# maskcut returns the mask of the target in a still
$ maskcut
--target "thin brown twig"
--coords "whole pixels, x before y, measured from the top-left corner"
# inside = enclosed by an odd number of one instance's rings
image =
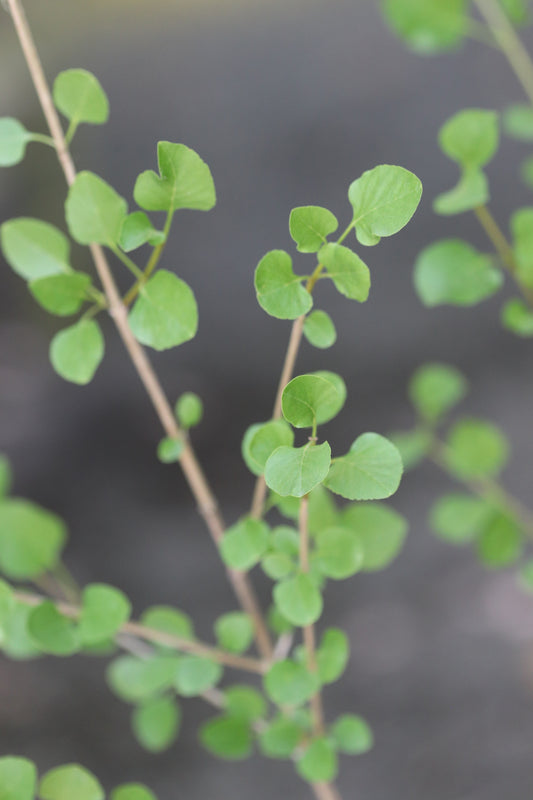
[[[128,324],[128,312],[118,291],[102,247],[92,243],[90,249],[98,275],[108,301],[109,310],[132,362],[146,390],[167,437],[181,439],[185,444],[180,460],[180,464],[198,505],[198,510],[205,522],[215,543],[219,546],[224,532],[224,524],[214,496],[190,444],[179,427],[168,400],[143,347],[136,340]],[[29,26],[20,0],[7,0],[20,43],[55,146],[58,158],[69,186],[75,181],[76,170],[67,145],[61,125]],[[242,606],[252,619],[258,649],[263,658],[269,658],[272,652],[272,642],[253,589],[246,575],[233,570],[225,570]]]

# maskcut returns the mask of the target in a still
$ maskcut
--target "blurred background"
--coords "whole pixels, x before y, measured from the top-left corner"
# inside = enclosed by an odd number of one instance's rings
[[[531,428],[531,345],[500,329],[498,318],[502,295],[474,309],[422,309],[412,290],[412,267],[418,251],[435,239],[454,234],[487,247],[473,215],[443,219],[432,215],[431,199],[456,181],[455,167],[438,151],[435,135],[446,118],[462,107],[497,108],[522,100],[520,89],[501,55],[475,42],[454,54],[424,60],[407,52],[389,32],[372,0],[150,0],[72,2],[27,0],[27,11],[49,79],[67,67],[83,67],[96,73],[110,97],[111,119],[105,128],[81,127],[72,146],[76,164],[101,174],[130,200],[136,174],[156,165],[155,141],[180,141],[196,149],[212,168],[219,200],[213,213],[178,213],[164,261],[193,287],[200,306],[200,331],[195,341],[152,359],[172,400],[185,390],[197,391],[205,401],[205,418],[193,440],[230,523],[246,510],[254,483],[240,458],[240,442],[247,425],[269,416],[291,324],[266,317],[255,301],[252,272],[261,256],[271,248],[292,248],[287,222],[291,207],[313,203],[331,208],[344,226],[348,221],[347,185],[365,170],[381,163],[401,164],[423,179],[424,195],[418,214],[402,233],[360,253],[371,268],[373,286],[369,302],[362,307],[321,286],[317,304],[333,314],[339,342],[325,354],[304,343],[297,370],[332,369],[344,376],[350,393],[344,410],[327,434],[338,453],[362,431],[386,432],[413,424],[404,388],[413,370],[427,359],[453,363],[468,375],[472,390],[460,411],[490,418],[507,432],[514,451],[503,482],[525,501],[530,500],[533,435]],[[389,570],[329,585],[323,622],[344,627],[352,641],[352,657],[344,678],[324,692],[329,717],[348,710],[365,715],[374,729],[377,744],[369,756],[342,761],[339,785],[346,799],[521,800],[531,791],[533,737],[533,602],[517,587],[514,573],[483,570],[470,549],[456,550],[432,537],[425,519],[432,502],[452,484],[429,465],[406,476],[392,504],[409,518],[411,529],[405,551]],[[20,279],[0,263],[0,447],[13,461],[16,492],[63,515],[71,532],[66,558],[78,581],[118,584],[133,600],[136,614],[151,604],[171,603],[194,615],[200,635],[210,639],[214,617],[236,606],[216,554],[178,469],[157,462],[158,423],[111,324],[105,321],[107,355],[93,382],[83,389],[61,381],[48,364],[48,343],[59,324],[37,307]],[[34,757],[41,770],[75,760],[95,771],[107,788],[124,781],[146,781],[162,799],[310,797],[290,765],[254,758],[242,764],[220,763],[197,746],[196,728],[211,712],[199,701],[187,701],[180,740],[165,756],[153,757],[140,750],[129,729],[129,710],[106,689],[103,661],[76,657],[72,660],[0,661],[0,752]],[[23,164],[0,173],[0,220],[19,215],[38,216],[63,227],[62,206],[66,192],[53,152],[32,144]],[[0,114],[18,117],[29,129],[44,131],[42,117],[7,14],[0,10]],[[505,225],[511,210],[532,200],[517,178],[525,147],[506,141],[490,169],[494,215]],[[269,583],[258,574],[257,587],[265,606],[269,601]],[[300,255],[294,265],[306,273],[310,262]],[[87,255],[79,250],[76,266],[88,268]]]

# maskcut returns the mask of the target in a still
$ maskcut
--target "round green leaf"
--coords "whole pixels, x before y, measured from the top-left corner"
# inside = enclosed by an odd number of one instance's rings
[[[411,469],[418,465],[428,454],[431,448],[431,437],[425,429],[417,428],[410,431],[395,432],[388,437],[398,450],[405,470]]]
[[[488,180],[484,173],[476,169],[469,169],[464,171],[459,181],[455,187],[447,192],[441,194],[435,198],[433,205],[435,213],[446,216],[463,213],[474,209],[479,206],[487,204],[490,199]]]
[[[86,385],[91,381],[104,356],[105,345],[101,329],[94,320],[81,320],[71,326],[60,331],[53,337],[50,347],[50,360],[56,372],[66,380],[81,385]]]
[[[287,252],[280,250],[273,250],[266,254],[259,263],[255,272],[255,287],[258,303],[270,315],[280,319],[295,319],[309,311],[313,303],[311,295],[302,284],[303,277],[295,274],[292,267],[292,260]]]
[[[178,693],[186,697],[192,697],[200,694],[216,685],[222,677],[223,670],[220,664],[203,657],[191,655],[187,655],[180,658],[177,667],[174,678],[174,685]]]
[[[259,737],[259,746],[262,753],[266,756],[272,758],[290,758],[301,740],[304,733],[301,727],[293,720],[283,716],[278,716],[271,721],[265,729],[260,732]]]
[[[283,420],[278,419],[261,424],[255,424],[249,427],[245,434],[242,444],[242,453],[245,463],[253,474],[258,475],[263,474],[266,462],[275,449],[283,445],[292,446],[294,439],[294,433],[288,424]]]
[[[250,687],[244,686],[233,686],[225,690],[226,707],[230,716],[244,719],[252,722],[258,720],[266,714],[267,708],[267,704],[265,698],[256,690]]]
[[[350,185],[348,195],[354,214],[353,219],[358,240],[362,245],[371,246],[377,244],[382,236],[390,236],[401,230],[409,221],[418,207],[422,193],[422,184],[414,174],[399,166],[381,165],[367,171]]]
[[[408,528],[407,521],[397,512],[381,503],[359,503],[348,506],[343,513],[342,520],[344,525],[354,531],[362,542],[364,556],[362,568],[362,572],[374,572],[385,568],[396,558],[404,543]]]
[[[172,635],[184,639],[194,639],[194,630],[191,618],[186,614],[179,610],[169,606],[158,605],[151,607],[142,613],[140,623],[146,627]]]
[[[457,239],[449,239],[436,242],[423,250],[417,259],[414,270],[414,283],[417,294],[424,305],[432,307],[444,304],[460,306],[472,306],[495,294],[503,285],[503,273],[495,264],[491,257],[480,253],[464,241]]]
[[[181,715],[179,707],[173,698],[168,696],[163,696],[150,699],[135,709],[132,716],[132,729],[137,740],[143,748],[153,753],[158,753],[167,750],[176,738],[179,728]]]
[[[214,207],[216,200],[215,186],[209,167],[195,151],[182,144],[160,141],[157,146],[159,175],[152,171],[145,171],[138,176],[134,189],[134,199],[141,208],[150,211],[171,211],[181,209],[190,209],[207,211]]]
[[[346,297],[362,302],[367,300],[369,293],[371,281],[369,269],[359,256],[348,248],[338,244],[330,243],[322,247],[318,255],[319,261],[327,268],[327,277],[331,278],[338,291]]]
[[[0,796],[1,800],[34,800],[37,780],[37,772],[34,764],[27,759],[13,756],[4,756],[0,758]]]
[[[97,78],[91,73],[83,69],[69,69],[59,73],[53,84],[53,99],[56,106],[75,127],[81,122],[96,124],[101,124],[107,121],[109,114],[109,105],[107,97]]]
[[[129,324],[138,341],[157,350],[165,350],[179,345],[194,338],[198,327],[198,310],[194,295],[189,286],[175,275],[165,270],[160,270],[143,285],[129,317]]]
[[[176,404],[175,409],[176,416],[181,426],[187,430],[198,425],[202,419],[203,413],[203,406],[201,398],[196,394],[192,392],[184,392],[179,398]]]
[[[129,214],[123,221],[118,244],[124,252],[129,252],[140,247],[145,244],[148,244],[155,247],[164,243],[166,239],[164,232],[155,229],[152,223],[148,217],[144,212],[138,211]]]
[[[498,428],[491,424],[478,419],[464,419],[456,424],[450,431],[447,442],[446,461],[449,469],[460,478],[479,478],[497,475],[506,463],[509,449],[507,441]]]
[[[373,735],[371,729],[363,718],[357,715],[351,714],[346,714],[339,717],[333,725],[330,732],[334,743],[337,749],[344,753],[351,755],[360,755],[369,751],[373,746]]]
[[[318,348],[322,349],[326,349],[330,347],[335,343],[337,336],[335,326],[331,318],[326,312],[319,310],[314,310],[305,319],[303,331],[305,336],[309,343]]]
[[[382,5],[385,16],[392,28],[406,43],[413,50],[422,54],[430,54],[454,49],[461,43],[467,32],[467,0],[399,0],[382,0]]]
[[[364,433],[353,443],[347,455],[333,460],[324,485],[332,491],[350,500],[363,500],[382,499],[390,496],[396,491],[399,485],[403,469],[400,454],[394,445],[384,437],[374,433]]]
[[[68,316],[78,312],[88,299],[87,290],[91,283],[91,278],[83,272],[72,272],[68,274],[54,275],[34,280],[29,283],[29,288],[33,296],[42,307],[51,313],[61,316]]]
[[[248,614],[241,612],[229,612],[219,617],[216,621],[214,627],[216,638],[220,647],[228,651],[236,653],[243,653],[249,648],[253,640],[254,634],[253,624]]]
[[[435,424],[466,395],[468,384],[463,375],[455,368],[444,364],[433,363],[424,365],[416,370],[409,383],[408,393],[412,403],[422,419],[431,424]]]
[[[0,568],[8,577],[18,580],[31,579],[54,567],[57,563],[66,540],[66,528],[61,519],[55,515],[25,500],[9,499],[0,503]]]
[[[499,568],[514,564],[521,556],[524,543],[522,534],[515,520],[501,513],[496,513],[490,520],[480,535],[478,541],[478,554],[482,562],[488,567]]]
[[[126,784],[116,787],[111,793],[110,800],[157,800],[156,796],[146,787],[140,784]]]
[[[105,796],[103,789],[97,780],[89,771],[76,764],[69,764],[51,770],[45,774],[40,783],[39,790],[39,796],[40,800],[78,800],[104,800]]]
[[[318,688],[318,681],[316,675],[310,672],[302,665],[290,660],[283,660],[275,663],[264,676],[264,685],[266,693],[273,702],[280,706],[300,706],[311,698],[316,692]]]
[[[303,754],[296,762],[296,768],[298,773],[303,779],[312,783],[328,783],[334,780],[338,771],[338,763],[335,751],[330,741],[323,736],[312,741]]]
[[[293,626],[279,611],[274,604],[268,609],[267,616],[268,624],[272,631],[278,635],[278,636],[284,633],[289,633],[293,631]]]
[[[325,442],[320,445],[307,444],[300,448],[282,446],[276,449],[269,458],[265,466],[265,479],[267,486],[281,496],[303,497],[326,478],[331,462],[331,452],[329,443]]]
[[[93,172],[83,171],[78,174],[69,190],[65,206],[67,224],[71,235],[78,243],[86,245],[97,243],[110,247],[114,247],[118,243],[123,222],[127,213],[127,202],[107,183]]]
[[[131,605],[127,597],[119,590],[114,587],[103,584],[91,584],[84,589],[82,596],[81,613],[79,623],[79,633],[83,644],[93,644],[114,637],[124,623],[129,619],[131,612]]]
[[[80,649],[80,640],[76,624],[69,618],[61,614],[52,601],[46,601],[33,609],[28,619],[28,631],[34,644],[42,651],[60,656],[70,656]]]
[[[321,683],[328,684],[335,682],[340,678],[344,671],[348,662],[350,650],[348,637],[342,630],[335,628],[330,628],[324,632],[316,654],[318,675]]]
[[[71,271],[69,260],[70,256],[70,245],[65,235],[54,226],[37,219],[23,217],[10,220],[2,224],[0,228],[2,252],[6,260],[15,272],[26,280],[33,280],[66,273]]]
[[[519,336],[528,338],[533,336],[533,313],[528,305],[522,299],[512,299],[507,301],[502,310],[501,320],[504,327],[513,333]]]
[[[499,125],[498,114],[493,111],[478,109],[466,109],[457,113],[446,122],[439,131],[439,144],[444,153],[450,158],[458,163],[465,169],[479,169],[486,165],[493,157],[498,149],[499,141]]]
[[[313,623],[321,616],[323,608],[322,595],[308,574],[302,573],[277,583],[273,591],[273,599],[278,609],[285,618],[295,625],[304,627]]]
[[[184,442],[180,439],[169,437],[165,437],[158,443],[157,456],[161,462],[166,464],[178,462],[184,450]]]
[[[327,577],[339,580],[347,578],[357,573],[362,566],[364,558],[363,546],[359,537],[348,529],[340,527],[325,528],[316,535],[316,549],[313,555],[313,561],[317,566],[321,573]]]
[[[289,220],[289,228],[291,236],[296,243],[299,251],[305,253],[317,252],[326,241],[327,236],[336,231],[338,227],[338,222],[335,216],[327,209],[316,206],[295,207],[291,212]]]
[[[484,499],[465,494],[453,493],[440,498],[432,507],[430,515],[430,525],[441,538],[454,543],[460,543],[469,542],[483,530],[488,519],[494,512]]]
[[[530,106],[522,104],[516,104],[506,108],[503,114],[503,128],[506,134],[511,137],[519,140],[529,142],[533,141],[533,110]]]
[[[179,656],[159,655],[152,658],[140,658],[133,656],[125,655],[117,658],[109,665],[106,675],[110,687],[116,695],[127,702],[138,703],[173,686],[174,677],[180,660]]]
[[[337,375],[334,383],[325,373],[302,375],[294,378],[286,385],[282,395],[282,411],[285,419],[297,428],[312,427],[317,424],[323,424],[334,418],[340,411],[344,403],[346,395],[346,388],[341,378]]]
[[[29,659],[41,654],[36,647],[28,632],[28,620],[33,608],[25,604],[16,602],[9,615],[3,623],[0,639],[0,645],[2,650],[9,658],[18,660]]]
[[[199,737],[202,744],[208,751],[214,755],[227,760],[241,760],[246,758],[251,754],[253,745],[253,738],[249,723],[240,717],[236,717],[227,715],[214,718],[201,726],[199,733]]]
[[[296,561],[288,555],[284,553],[269,553],[261,560],[261,567],[267,576],[276,581],[287,577],[295,571],[296,567]]]
[[[517,26],[521,26],[529,23],[530,17],[529,0],[500,0],[500,5],[512,23]]]
[[[31,135],[19,121],[10,117],[2,117],[0,120],[0,167],[5,167],[14,165],[22,161],[24,157],[27,143],[32,139]]]
[[[244,571],[248,570],[259,562],[268,545],[269,529],[265,522],[250,517],[242,520],[228,529],[224,535],[220,547],[221,556],[227,566],[237,570]]]

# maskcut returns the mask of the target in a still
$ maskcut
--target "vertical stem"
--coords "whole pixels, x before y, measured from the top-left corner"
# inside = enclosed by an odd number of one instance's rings
[[[102,247],[92,243],[90,250],[109,305],[109,310],[132,362],[157,414],[165,433],[170,437],[185,440],[184,434],[179,427],[161,384],[143,348],[136,340],[128,324],[127,309],[122,301]],[[63,132],[21,2],[17,0],[7,0],[8,5],[33,82],[55,145],[58,158],[69,186],[75,181],[76,170],[65,140]],[[224,530],[224,524],[214,496],[189,442],[187,442],[179,462],[197,503],[199,512],[205,521],[214,542],[219,546]],[[264,658],[270,658],[272,651],[271,639],[254,592],[246,575],[232,570],[226,570],[235,592],[245,611],[250,614],[254,625],[256,640],[259,651]]]

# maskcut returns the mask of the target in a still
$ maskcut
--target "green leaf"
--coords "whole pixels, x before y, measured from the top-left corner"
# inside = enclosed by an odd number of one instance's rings
[[[55,515],[28,501],[17,499],[9,499],[0,502],[0,568],[8,577],[18,580],[31,579],[54,567],[57,563],[66,540],[66,528],[61,519]]]
[[[414,271],[414,287],[423,304],[430,307],[446,304],[458,306],[472,306],[495,294],[503,285],[503,273],[495,264],[491,257],[481,253],[467,243],[459,239],[449,239],[436,242],[423,250],[416,261]]]
[[[184,392],[179,398],[175,406],[175,414],[181,426],[185,429],[189,429],[198,425],[202,419],[203,413],[203,404],[201,398],[196,394],[192,392]]]
[[[373,572],[386,568],[396,557],[403,546],[407,534],[408,526],[406,520],[399,513],[383,504],[377,503],[352,504],[344,510],[342,519],[344,525],[354,531],[362,542],[364,555],[362,571],[367,572]]]
[[[9,461],[7,457],[1,454],[0,455],[0,499],[7,497],[11,488],[12,478],[11,470]]]
[[[400,453],[401,459],[405,470],[411,469],[417,466],[428,454],[431,447],[431,436],[423,429],[416,428],[410,431],[395,432],[387,436]]]
[[[27,759],[13,756],[4,756],[0,758],[0,796],[1,800],[34,800],[36,788],[37,776],[37,772],[34,764]]]
[[[254,424],[247,429],[242,444],[242,456],[247,466],[254,475],[261,475],[264,471],[266,462],[275,449],[283,445],[292,446],[294,439],[294,434],[291,428],[284,420],[279,419],[260,424]]]
[[[273,598],[278,609],[292,624],[303,627],[314,623],[321,615],[323,608],[323,600],[320,592],[308,574],[302,573],[293,577],[283,580],[274,587]]]
[[[302,665],[290,660],[283,660],[275,663],[264,676],[264,685],[266,693],[273,702],[280,706],[300,706],[311,698],[316,692],[318,688],[318,681],[316,675],[310,672]]]
[[[319,310],[314,310],[306,318],[304,324],[303,332],[309,343],[318,348],[322,349],[326,349],[332,346],[336,341],[337,335],[335,326],[331,318],[326,312]]]
[[[527,157],[529,158],[524,159],[521,165],[520,170],[521,179],[529,188],[533,188],[533,156]]]
[[[69,764],[48,771],[41,780],[39,788],[39,799],[44,800],[82,800],[104,800],[105,796],[103,788],[92,774],[81,766],[74,764]]]
[[[278,716],[273,719],[264,730],[259,733],[259,746],[262,754],[268,757],[273,758],[289,759],[300,742],[304,733],[301,727],[294,721],[288,717]]]
[[[460,544],[472,541],[483,529],[489,517],[493,514],[493,510],[484,499],[465,494],[453,493],[440,498],[432,507],[430,515],[430,525],[441,538],[456,544]]]
[[[80,640],[76,625],[71,618],[65,616],[59,612],[53,602],[47,600],[32,610],[28,620],[28,631],[32,640],[39,650],[59,656],[70,656],[80,649]]]
[[[317,650],[316,655],[318,674],[321,683],[328,684],[335,682],[340,678],[344,671],[348,662],[350,649],[349,646],[349,641],[346,635],[342,630],[335,628],[329,628],[323,634],[320,645]]]
[[[305,253],[313,253],[318,251],[329,235],[337,230],[338,222],[335,216],[327,209],[317,206],[304,206],[295,208],[291,211],[289,222],[290,235],[296,243],[298,251]]]
[[[533,207],[526,207],[520,209],[513,213],[510,221],[510,225],[513,237],[513,250],[516,263],[516,269],[517,275],[520,281],[529,288],[533,288],[533,235],[531,231],[533,223]]]
[[[159,753],[167,750],[174,741],[178,733],[181,717],[179,706],[172,697],[164,696],[150,699],[135,709],[132,716],[132,729],[137,740],[143,748],[153,753]]]
[[[65,235],[54,226],[37,219],[22,217],[6,221],[0,228],[2,251],[6,260],[15,272],[26,280],[34,280],[72,271],[69,262],[70,254],[70,245]]]
[[[478,540],[478,554],[481,560],[487,567],[498,568],[507,566],[516,562],[521,555],[523,547],[523,536],[517,524],[513,519],[502,513],[497,513],[492,518],[482,532]]]
[[[331,493],[323,486],[319,485],[309,494],[309,506],[308,510],[309,522],[309,529],[311,533],[317,533],[325,527],[332,527],[337,524],[339,517],[335,501]]]
[[[439,132],[439,145],[447,156],[461,165],[463,169],[479,170],[492,159],[498,149],[499,141],[499,133],[498,114],[493,111],[478,109],[465,109],[452,116],[442,127]]]
[[[338,771],[338,763],[336,754],[330,741],[325,737],[320,737],[312,741],[306,749],[303,754],[296,762],[296,769],[298,773],[303,779],[312,783],[328,783],[334,780]]]
[[[157,147],[159,175],[152,171],[145,171],[138,176],[134,189],[134,199],[141,208],[150,211],[172,211],[180,209],[187,209],[207,211],[213,208],[216,202],[215,186],[209,167],[195,151],[182,144],[159,141]]]
[[[265,698],[256,690],[248,686],[233,686],[225,690],[224,694],[225,696],[227,710],[231,717],[240,718],[252,722],[258,720],[266,714],[267,710],[267,704]]]
[[[184,449],[184,443],[181,439],[177,439],[172,437],[165,437],[158,443],[157,454],[159,461],[166,464],[178,462],[180,459]]]
[[[382,5],[385,16],[392,28],[406,43],[413,50],[421,54],[429,54],[451,50],[459,46],[467,32],[467,0],[399,0],[382,0]]]
[[[296,568],[296,561],[288,555],[284,553],[269,553],[261,560],[261,567],[267,576],[276,581],[286,578],[294,572]]]
[[[373,746],[373,734],[368,724],[362,717],[352,714],[344,714],[337,719],[331,728],[330,734],[337,749],[342,752],[351,755],[360,755],[369,751]]]
[[[119,590],[114,587],[103,584],[91,584],[83,589],[81,608],[79,632],[83,644],[94,644],[114,637],[124,623],[129,619],[131,612],[131,605],[127,597]]]
[[[172,273],[165,270],[160,270],[141,287],[139,295],[129,315],[129,323],[132,331],[140,343],[160,351],[174,347],[192,339],[196,334],[198,326],[198,311],[194,294],[188,285]]]
[[[174,678],[174,685],[178,693],[186,697],[196,696],[211,688],[217,684],[221,678],[223,673],[223,669],[220,664],[209,659],[203,657],[192,655],[187,655],[180,658],[177,667]]]
[[[91,283],[90,275],[80,272],[72,272],[68,274],[54,275],[34,280],[29,283],[29,288],[33,296],[44,309],[59,316],[67,316],[78,312],[88,299],[87,290]]]
[[[146,787],[140,784],[125,784],[115,788],[111,793],[110,800],[157,800],[156,796]]]
[[[403,470],[400,454],[394,445],[384,437],[374,433],[364,433],[352,445],[347,455],[333,460],[324,485],[332,491],[350,500],[369,500],[386,498],[393,494],[398,488]]]
[[[421,418],[426,422],[432,425],[436,423],[449,411],[465,397],[468,385],[463,375],[455,368],[445,364],[432,363],[424,365],[416,370],[409,383],[408,391],[410,399]]]
[[[269,458],[265,466],[265,479],[267,486],[281,496],[287,496],[302,497],[325,479],[328,473],[331,461],[331,452],[329,443],[325,442],[320,445],[314,445],[310,443],[299,448],[283,446],[276,449]]]
[[[5,628],[15,608],[16,604],[15,598],[11,587],[4,581],[0,579],[0,645],[4,641],[5,635]]]
[[[369,269],[359,256],[348,248],[338,244],[330,243],[322,247],[318,255],[319,260],[327,269],[327,277],[331,279],[339,292],[348,298],[363,302],[367,300],[369,293],[371,281]]]
[[[400,231],[409,221],[418,207],[422,193],[422,184],[414,174],[399,166],[381,165],[371,170],[364,172],[362,176],[350,185],[348,195],[354,214],[353,220],[359,242],[364,245],[369,246],[377,244],[382,236],[390,236]]]
[[[228,651],[236,653],[243,653],[251,646],[254,635],[253,624],[248,614],[241,612],[229,612],[219,617],[216,621],[214,627],[216,638],[220,647]]]
[[[316,549],[313,555],[313,561],[317,566],[321,573],[327,577],[339,580],[347,578],[357,573],[363,564],[364,556],[362,543],[358,536],[351,531],[341,527],[325,528],[316,535]]]
[[[91,381],[104,356],[105,345],[101,329],[95,321],[82,319],[75,324],[60,331],[53,337],[50,347],[50,358],[52,365],[57,373],[66,380],[81,385],[86,385]]]
[[[111,689],[118,697],[127,702],[138,703],[173,686],[175,673],[181,657],[168,655],[160,655],[150,658],[140,658],[128,655],[124,655],[117,658],[108,666],[106,677]]]
[[[517,26],[522,26],[530,22],[529,0],[500,0],[500,5],[505,12],[512,23]]]
[[[508,136],[521,141],[529,142],[533,141],[533,110],[530,105],[520,104],[508,106],[503,113],[503,129]]]
[[[184,639],[194,639],[194,630],[191,618],[186,614],[179,610],[169,606],[157,605],[159,606],[153,606],[144,611],[140,620],[141,624],[149,628],[169,634]]]
[[[122,224],[118,243],[120,248],[125,252],[129,252],[140,247],[145,244],[148,244],[155,247],[164,243],[166,239],[164,232],[155,229],[152,223],[146,214],[140,211],[136,211],[125,217]]]
[[[278,636],[284,633],[289,633],[293,631],[293,627],[289,621],[282,615],[274,604],[268,609],[267,617],[268,623],[272,631],[278,635]]]
[[[208,751],[214,755],[227,760],[241,760],[246,758],[251,754],[253,746],[253,738],[249,723],[242,718],[227,715],[223,715],[210,720],[200,728],[199,735],[201,743]]]
[[[268,546],[269,527],[263,521],[247,517],[230,527],[225,533],[220,546],[220,552],[225,564],[233,569],[244,571],[248,570],[258,563]]]
[[[448,468],[460,479],[479,478],[496,476],[503,469],[508,457],[509,447],[506,439],[498,428],[491,424],[477,419],[464,419],[456,424],[449,433],[445,457]]]
[[[323,424],[334,418],[340,411],[345,401],[346,393],[346,388],[340,376],[335,376],[335,382],[329,379],[327,373],[302,375],[294,378],[286,385],[282,395],[282,411],[285,419],[296,428],[313,427],[317,424]]]
[[[12,166],[22,161],[24,157],[27,144],[32,140],[32,136],[18,120],[10,117],[2,117],[0,120],[0,167]]]
[[[446,216],[458,214],[474,209],[487,203],[490,199],[489,188],[487,178],[483,172],[476,170],[469,170],[464,172],[458,184],[451,190],[438,196],[434,201],[433,206],[435,213]]]
[[[0,645],[2,650],[9,658],[19,660],[31,658],[41,654],[35,646],[28,632],[28,620],[33,608],[22,603],[15,602],[14,606],[9,615],[4,621],[0,639]]]
[[[506,302],[502,309],[501,318],[502,325],[511,332],[522,337],[529,337],[533,336],[533,313],[530,308],[523,300],[516,298]]]
[[[70,120],[72,126],[77,126],[80,122],[95,124],[101,124],[107,121],[109,114],[109,104],[106,94],[96,77],[91,73],[83,69],[69,69],[59,73],[54,82],[53,89],[53,99],[56,106],[66,118]]]
[[[122,225],[127,213],[127,202],[107,183],[93,172],[83,171],[78,174],[69,190],[65,206],[67,224],[71,235],[78,243],[86,245],[97,243],[113,248],[119,242]]]
[[[279,553],[291,556],[298,556],[300,547],[300,537],[297,530],[289,526],[281,525],[272,530],[271,545],[274,550]]]
[[[292,267],[292,260],[289,254],[281,250],[272,250],[261,259],[256,269],[254,282],[258,303],[268,314],[280,319],[294,319],[308,312],[312,306],[313,302],[311,295],[302,285],[303,277],[295,274]]]

